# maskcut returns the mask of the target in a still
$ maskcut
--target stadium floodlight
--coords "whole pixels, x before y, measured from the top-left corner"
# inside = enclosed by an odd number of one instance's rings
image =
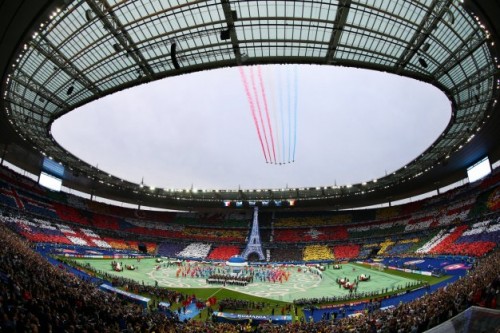
[[[85,16],[87,20],[87,21],[91,21],[94,17],[94,14],[91,9],[88,9],[87,11],[86,9]]]
[[[66,92],[66,93],[68,96],[72,94],[74,90],[74,86],[72,83],[68,88]]]
[[[418,60],[419,64],[424,68],[427,68],[428,66],[428,65],[425,59],[421,57],[420,56]]]

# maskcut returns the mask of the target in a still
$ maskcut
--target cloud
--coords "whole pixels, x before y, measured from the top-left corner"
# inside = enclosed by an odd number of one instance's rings
[[[374,71],[308,65],[297,67],[298,81],[298,105],[296,159],[294,163],[279,165],[266,165],[251,113],[237,69],[228,68],[174,77],[128,89],[86,105],[64,116],[54,123],[52,132],[57,141],[74,154],[112,174],[139,183],[143,176],[146,184],[166,188],[222,188],[233,189],[239,186],[246,189],[321,186],[348,184],[382,177],[386,171],[391,172],[409,162],[431,145],[448,123],[451,111],[449,101],[437,88],[411,79]],[[293,66],[263,66],[270,111],[278,102],[280,87],[274,73],[293,71]]]

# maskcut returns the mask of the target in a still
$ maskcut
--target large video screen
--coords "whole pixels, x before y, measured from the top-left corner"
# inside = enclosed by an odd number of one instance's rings
[[[46,173],[59,178],[63,178],[65,169],[64,166],[58,163],[53,160],[48,158],[44,158],[42,166],[42,170]]]
[[[476,163],[468,168],[467,167],[467,172],[469,180],[469,184],[470,183],[474,182],[486,176],[491,173],[491,166],[488,157],[485,157],[485,158]]]
[[[48,174],[42,171],[40,174],[39,179],[39,183],[40,185],[49,189],[53,191],[61,191],[62,184],[62,180],[61,179],[54,176]]]

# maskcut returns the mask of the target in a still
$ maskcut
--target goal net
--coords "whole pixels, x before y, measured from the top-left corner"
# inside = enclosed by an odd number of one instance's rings
[[[384,271],[386,267],[384,264],[380,263],[373,263],[371,266],[372,269],[380,271]]]

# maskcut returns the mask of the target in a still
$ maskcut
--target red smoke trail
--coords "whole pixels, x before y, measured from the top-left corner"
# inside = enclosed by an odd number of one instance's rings
[[[272,128],[269,113],[266,95],[263,81],[262,77],[261,66],[257,66],[257,71],[261,88],[261,92],[263,100],[265,110],[267,119],[267,123],[270,135],[273,153],[274,163],[276,163],[276,158],[275,147]]]
[[[254,73],[253,67],[251,67],[250,70],[250,75],[253,90],[257,107],[258,112],[261,125],[264,136],[264,140],[266,145],[268,156],[269,154],[269,160],[271,160],[269,145],[266,131],[263,118],[258,96],[258,92],[256,87]]]
[[[266,162],[267,163],[268,161],[261,135],[260,130],[256,116],[255,110],[255,106],[252,98],[251,95],[249,87],[244,71],[243,72],[243,67],[240,66],[239,69],[240,74],[245,90],[246,95],[248,100],[252,115],[253,120],[257,130],[258,136],[261,146]]]

